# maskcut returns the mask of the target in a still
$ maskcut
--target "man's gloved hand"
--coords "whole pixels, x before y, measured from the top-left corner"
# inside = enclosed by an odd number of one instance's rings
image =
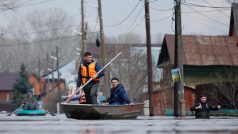
[[[195,109],[202,109],[202,107],[200,103],[199,106],[195,107]]]
[[[92,77],[94,79],[98,77],[98,74],[97,74]]]

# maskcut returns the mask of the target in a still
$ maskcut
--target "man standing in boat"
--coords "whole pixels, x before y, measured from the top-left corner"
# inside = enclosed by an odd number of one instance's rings
[[[129,98],[125,90],[123,85],[119,83],[119,79],[117,78],[112,78],[111,81],[112,86],[111,91],[109,104],[112,105],[124,105],[128,104],[133,105],[129,99]]]
[[[86,52],[84,55],[84,59],[83,64],[79,67],[78,74],[77,87],[81,87],[80,86],[85,84],[90,78],[94,78],[91,82],[86,85],[83,89],[85,93],[86,101],[87,104],[97,104],[97,93],[99,85],[100,77],[104,76],[104,72],[103,71],[98,74],[97,74],[102,68],[98,63],[93,60],[93,57],[91,53],[90,52]]]

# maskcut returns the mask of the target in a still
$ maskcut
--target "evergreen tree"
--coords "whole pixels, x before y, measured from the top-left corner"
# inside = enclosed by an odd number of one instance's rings
[[[19,77],[16,81],[16,82],[13,86],[13,100],[12,104],[14,109],[18,108],[23,102],[23,101],[26,97],[29,92],[32,91],[32,86],[29,84],[28,79],[28,74],[24,65],[23,63],[20,68]]]

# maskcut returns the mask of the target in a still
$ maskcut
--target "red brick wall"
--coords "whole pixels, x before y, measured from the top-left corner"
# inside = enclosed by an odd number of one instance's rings
[[[189,111],[192,105],[193,106],[195,103],[196,97],[196,93],[194,89],[186,88],[185,89],[185,105],[186,111]]]
[[[12,107],[11,103],[12,101],[12,92],[10,91],[0,91],[0,111],[6,111],[11,112],[12,111]],[[8,95],[9,97],[10,98],[7,97]]]
[[[169,109],[173,109],[173,87],[166,87],[168,88],[161,89],[158,91],[154,92],[153,96],[154,110],[154,114],[157,115],[163,115],[165,114],[164,111],[166,108]],[[194,103],[196,98],[195,90],[187,87],[185,87],[185,107],[186,111],[189,111],[190,107],[195,104]]]

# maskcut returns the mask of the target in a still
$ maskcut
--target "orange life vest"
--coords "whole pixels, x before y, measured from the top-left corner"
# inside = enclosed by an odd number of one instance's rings
[[[95,71],[96,63],[97,62],[93,62],[89,64],[87,68],[86,66],[82,64],[81,67],[82,82],[82,84],[85,84],[87,81],[88,80],[97,74],[96,69]],[[92,81],[99,81],[99,78],[96,78]]]

